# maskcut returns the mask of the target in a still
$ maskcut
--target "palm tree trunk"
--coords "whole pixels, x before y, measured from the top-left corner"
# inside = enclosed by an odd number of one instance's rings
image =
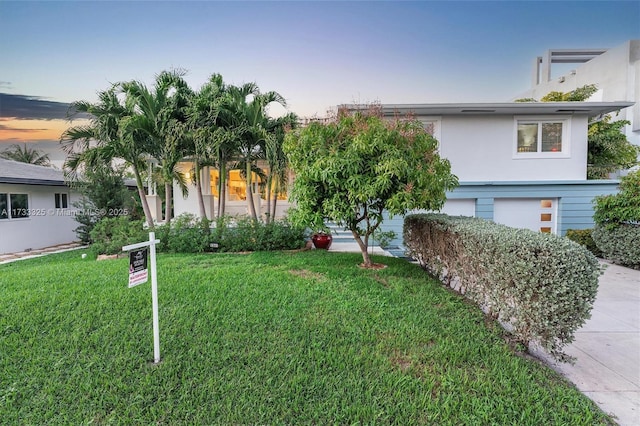
[[[267,224],[271,222],[273,218],[272,219],[271,212],[271,192],[272,178],[271,173],[270,173],[267,179],[266,196],[267,204],[266,208],[267,212],[266,217],[266,222]]]
[[[258,220],[255,206],[253,200],[253,193],[251,185],[252,184],[251,173],[251,164],[248,160],[246,163],[246,197],[249,209],[249,213],[254,220]]]
[[[204,205],[202,190],[201,177],[201,169],[199,165],[199,161],[197,159],[194,164],[195,181],[198,200],[200,217],[207,219],[206,211]]]
[[[136,179],[136,183],[146,221],[150,230],[153,231],[154,229],[154,224],[146,196],[146,194],[138,168],[134,164],[133,166],[134,174]]]
[[[169,224],[171,220],[172,188],[172,181],[167,181],[169,182],[165,182],[165,224]]]
[[[272,221],[275,219],[276,215],[276,206],[278,195],[277,191],[273,194],[272,211],[270,215]]]

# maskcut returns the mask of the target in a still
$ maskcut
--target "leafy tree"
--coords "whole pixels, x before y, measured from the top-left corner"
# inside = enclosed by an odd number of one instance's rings
[[[134,197],[134,193],[128,190],[124,183],[125,166],[112,168],[109,164],[98,163],[86,170],[78,180],[70,181],[69,185],[79,191],[83,196],[79,202],[72,203],[80,211],[74,218],[80,225],[75,230],[80,240],[84,243],[91,243],[90,233],[96,223],[105,217],[125,216],[138,219],[139,200]]]
[[[630,168],[638,164],[638,157],[640,153],[640,148],[630,143],[623,132],[624,126],[631,123],[626,120],[611,121],[609,114],[604,119],[590,122],[588,130],[588,152],[587,179],[604,179],[611,173],[618,170]],[[568,92],[552,91],[539,100],[543,102],[560,102],[585,101],[597,91],[597,85],[589,84]],[[516,99],[516,102],[538,102],[532,98]]]
[[[458,185],[457,177],[451,173],[449,160],[440,158],[437,150],[439,142],[427,133],[419,121],[397,119],[393,121],[382,120],[379,109],[372,108],[369,112],[356,112],[353,116],[342,112],[334,123],[322,124],[315,122],[304,128],[286,134],[284,148],[296,177],[290,198],[298,204],[291,214],[291,220],[295,223],[317,229],[324,228],[324,220],[331,220],[351,231],[361,250],[363,258],[363,267],[373,267],[367,248],[369,239],[382,223],[384,209],[391,215],[405,214],[410,209],[441,209],[446,199],[445,193]]]
[[[624,126],[631,123],[626,120],[611,121],[611,116],[606,116],[603,120],[590,123],[588,131],[588,142],[589,146],[588,155],[587,179],[604,179],[611,173],[621,169],[629,169],[638,163],[638,155],[640,155],[640,147],[634,145],[629,142],[622,130]]]
[[[618,193],[604,196],[599,196],[594,199],[595,204],[594,209],[594,221],[597,225],[612,229],[618,226],[626,224],[634,224],[640,227],[640,169],[621,178]]]
[[[591,96],[598,91],[596,84],[590,84],[578,88],[574,90],[569,92],[565,92],[553,91],[541,98],[541,102],[560,102],[583,101],[587,100]]]
[[[98,92],[98,102],[93,104],[85,101],[73,102],[71,108],[78,113],[88,113],[91,117],[88,124],[71,127],[64,132],[61,137],[61,142],[67,154],[65,165],[66,172],[72,177],[81,171],[94,168],[99,164],[111,164],[114,159],[121,159],[131,166],[134,174],[138,191],[147,223],[150,229],[154,229],[154,224],[146,197],[145,189],[142,180],[141,170],[145,168],[146,161],[151,148],[148,136],[127,123],[137,114],[133,102],[121,101],[118,96],[118,85],[114,85],[107,90]]]
[[[0,157],[11,160],[26,163],[43,166],[51,167],[49,155],[41,153],[38,149],[29,149],[25,143],[23,147],[17,144],[12,145],[6,150],[0,153]]]

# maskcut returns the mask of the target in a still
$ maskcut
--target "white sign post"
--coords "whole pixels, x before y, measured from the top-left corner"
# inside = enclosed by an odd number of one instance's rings
[[[149,241],[130,245],[122,247],[122,251],[129,251],[146,247],[150,247],[151,279],[152,300],[153,320],[154,350],[154,363],[160,363],[160,357],[159,329],[158,308],[157,284],[156,261],[156,254],[155,245],[161,241],[155,239],[155,232],[149,232]],[[135,254],[130,262],[129,288],[130,287],[146,282],[146,255],[142,254],[143,250],[139,250],[140,255]],[[144,271],[144,281],[141,280],[142,271]],[[144,267],[143,266],[143,261],[141,256],[145,256]]]

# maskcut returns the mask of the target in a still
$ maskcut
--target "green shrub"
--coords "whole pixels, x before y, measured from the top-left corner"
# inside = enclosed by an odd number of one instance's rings
[[[211,250],[210,247],[211,238],[210,221],[205,218],[197,218],[194,214],[185,213],[176,217],[168,224],[161,225],[156,228],[156,237],[161,241],[158,250],[179,253],[200,253]]]
[[[390,244],[397,236],[394,231],[380,231],[378,228],[373,234],[374,241],[376,241],[381,248],[384,249],[388,248]]]
[[[573,341],[575,332],[589,317],[596,296],[600,269],[597,259],[587,249],[568,239],[523,229],[516,229],[475,218],[453,217],[435,214],[409,216],[405,218],[403,236],[410,255],[418,260],[423,267],[440,277],[444,282],[479,305],[491,315],[506,325],[521,343],[537,342],[555,357],[564,360],[568,358],[561,350],[564,345]]]
[[[640,169],[621,178],[618,194],[595,197],[594,202],[594,222],[598,225],[603,226],[609,229],[613,229],[620,224],[640,224]]]
[[[567,238],[579,244],[580,244],[586,248],[597,257],[602,257],[602,251],[598,248],[593,239],[592,234],[593,229],[582,229],[578,230],[572,229],[568,229],[566,235]]]
[[[245,217],[238,218],[224,217],[217,221],[213,236],[212,241],[218,244],[218,250],[226,252],[257,251],[283,250],[298,249],[304,247],[305,243],[304,229],[292,225],[285,220],[272,222],[268,224]]]
[[[593,238],[597,246],[602,252],[605,258],[615,263],[637,269],[640,269],[640,225],[626,224],[622,224],[612,229],[601,225],[597,225],[593,232]]]
[[[148,240],[148,232],[143,229],[143,222],[140,220],[130,220],[130,218],[125,216],[119,216],[117,217],[106,217],[99,220],[90,232],[91,240],[93,241],[92,250],[95,254],[115,254],[120,253],[123,246]]]
[[[620,191],[616,194],[598,197],[594,198],[594,220],[596,226],[593,232],[593,238],[596,245],[606,258],[612,262],[635,268],[640,268],[640,170],[627,174],[622,178],[619,187]]]

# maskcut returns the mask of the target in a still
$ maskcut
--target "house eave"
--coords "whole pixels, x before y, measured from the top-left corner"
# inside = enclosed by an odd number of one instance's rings
[[[19,178],[4,177],[0,177],[0,184],[18,184],[29,185],[52,186],[67,186],[64,181],[58,181],[37,179]]]
[[[591,117],[606,114],[632,106],[635,102],[621,101],[614,102],[517,102],[495,103],[446,103],[424,104],[381,104],[383,115],[387,117],[411,115],[418,116],[470,116],[479,115],[483,116],[512,115],[585,115]],[[369,109],[372,105],[345,104],[338,107],[340,109],[344,108],[350,111],[365,110]]]

